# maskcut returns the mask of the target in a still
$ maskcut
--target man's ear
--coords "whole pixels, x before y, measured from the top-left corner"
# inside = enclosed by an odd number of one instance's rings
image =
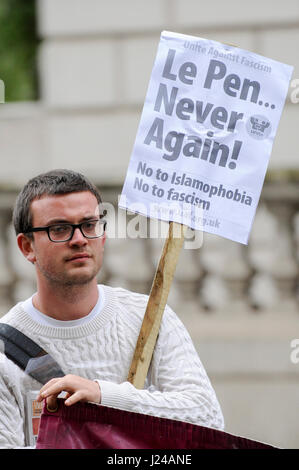
[[[22,233],[21,233],[17,235],[17,243],[20,250],[26,259],[30,262],[34,264],[36,260],[35,254],[33,248],[33,239],[30,238]]]

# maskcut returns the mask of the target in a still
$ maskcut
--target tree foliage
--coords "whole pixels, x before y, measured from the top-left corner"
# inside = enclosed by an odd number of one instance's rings
[[[36,11],[35,0],[1,0],[0,5],[0,78],[4,81],[5,87],[5,102],[16,101],[33,100],[37,99],[38,92],[37,87],[36,56],[38,41],[36,30]]]

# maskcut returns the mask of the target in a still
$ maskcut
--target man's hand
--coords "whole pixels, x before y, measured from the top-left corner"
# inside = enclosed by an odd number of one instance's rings
[[[69,406],[79,401],[84,402],[91,401],[89,402],[100,403],[101,401],[101,393],[100,388],[97,382],[74,375],[69,374],[61,378],[55,378],[46,383],[41,389],[37,398],[37,401],[41,401],[46,398],[48,409],[53,410],[57,409],[57,397],[62,391],[66,392],[65,405]]]

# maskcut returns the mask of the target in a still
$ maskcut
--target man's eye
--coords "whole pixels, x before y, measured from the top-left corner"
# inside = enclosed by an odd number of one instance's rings
[[[93,221],[92,222],[88,222],[84,223],[83,228],[86,230],[93,230],[95,227],[97,223],[98,222]]]
[[[52,226],[51,228],[51,232],[56,234],[60,234],[67,233],[69,230],[69,226],[63,225],[59,225],[55,226]]]

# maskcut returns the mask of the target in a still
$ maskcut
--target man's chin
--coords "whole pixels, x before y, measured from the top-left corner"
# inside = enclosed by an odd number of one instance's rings
[[[97,274],[97,272],[81,269],[75,269],[75,270],[70,271],[59,276],[59,279],[55,279],[61,286],[72,287],[70,286],[75,286],[86,285],[90,283],[96,278]]]
[[[64,284],[67,285],[84,285],[88,284],[94,280],[97,274],[93,273],[84,273],[80,272],[82,273],[76,273],[70,274],[64,278]]]
[[[56,269],[39,269],[43,277],[47,279],[48,282],[57,288],[69,287],[74,286],[82,286],[91,283],[96,277],[100,269],[101,265],[99,264],[95,264],[91,266],[89,263],[77,263],[72,266],[68,264],[64,266],[64,269],[61,269],[60,272]]]

